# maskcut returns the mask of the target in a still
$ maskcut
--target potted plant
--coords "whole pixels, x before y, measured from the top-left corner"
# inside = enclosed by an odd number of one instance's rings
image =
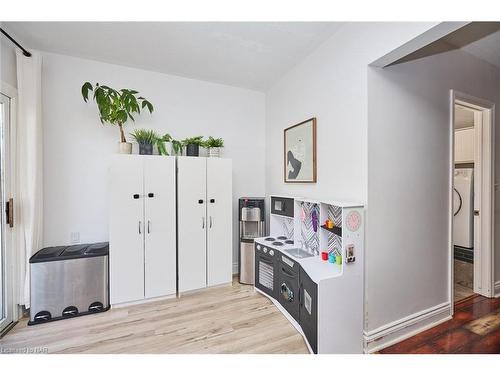
[[[175,139],[169,134],[168,133],[163,136],[157,139],[157,146],[159,154],[162,155],[166,155],[168,156],[169,154],[176,155],[180,154],[182,150],[182,143],[179,141]]]
[[[153,105],[143,97],[138,95],[138,91],[127,89],[116,90],[107,86],[96,83],[94,88],[90,82],[85,82],[81,90],[84,101],[87,102],[89,97],[89,93],[93,93],[92,99],[97,103],[99,111],[100,120],[102,124],[107,123],[118,126],[120,134],[119,152],[129,154],[132,152],[132,144],[126,141],[123,127],[128,120],[136,121],[132,115],[135,113],[140,114],[141,110],[145,108],[151,113],[153,112]]]
[[[199,146],[203,146],[204,142],[203,140],[203,136],[197,136],[195,137],[187,138],[182,141],[182,145],[186,147],[186,155],[189,156],[199,156]]]
[[[205,141],[203,146],[208,149],[208,156],[211,157],[220,157],[220,148],[224,147],[224,142],[222,138],[214,138],[211,136]]]
[[[159,136],[152,130],[140,129],[136,129],[130,135],[136,140],[139,145],[139,155],[153,155],[153,145],[158,143]]]

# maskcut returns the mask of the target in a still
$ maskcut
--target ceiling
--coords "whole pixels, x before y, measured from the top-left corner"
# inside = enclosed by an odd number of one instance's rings
[[[489,38],[490,35],[497,34],[497,38],[500,31],[500,22],[468,22],[463,26],[432,42],[402,57],[388,65],[398,64],[419,59],[453,50],[460,49],[472,54],[481,59],[486,60],[488,56],[493,54],[487,49],[492,49],[496,51],[496,57],[500,56],[498,40],[494,38]],[[443,22],[448,23],[454,24],[452,22]]]
[[[192,78],[263,91],[267,89],[302,59],[309,54],[338,30],[343,24],[328,22],[153,22],[3,22],[1,26],[29,48],[123,65]]]
[[[463,50],[473,55],[486,61],[491,64],[496,66],[500,68],[500,31],[497,31],[461,48]]]

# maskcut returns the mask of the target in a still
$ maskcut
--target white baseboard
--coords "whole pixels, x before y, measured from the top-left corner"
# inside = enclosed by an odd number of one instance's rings
[[[500,280],[498,281],[496,281],[494,285],[494,294],[495,298],[499,298],[500,296]]]
[[[396,321],[390,323],[368,332],[364,332],[365,353],[373,353],[404,340],[420,332],[427,330],[452,318],[450,303],[446,302],[408,316]]]
[[[159,301],[176,298],[176,294],[172,294],[170,295],[152,298],[138,300],[136,301],[125,302],[116,304],[112,304],[110,305],[112,309],[117,308],[127,307],[136,305]]]
[[[239,273],[238,270],[238,262],[234,263],[233,264],[232,269],[233,275],[237,275]]]

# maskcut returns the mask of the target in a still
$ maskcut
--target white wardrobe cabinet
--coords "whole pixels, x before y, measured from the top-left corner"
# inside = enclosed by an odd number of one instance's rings
[[[232,278],[232,164],[231,159],[190,157],[177,157],[178,176],[177,193],[178,199],[178,286],[179,292],[183,292],[231,282]]]
[[[165,157],[138,155],[116,155],[111,164],[110,215],[110,291],[111,304],[118,304],[172,295],[176,293],[176,190],[175,157]]]

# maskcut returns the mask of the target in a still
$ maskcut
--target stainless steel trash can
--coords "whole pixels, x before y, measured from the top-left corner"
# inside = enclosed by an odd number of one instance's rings
[[[40,250],[30,258],[30,291],[31,301],[29,326],[30,325],[109,310],[109,300],[108,273],[109,243],[104,243],[51,247]]]

